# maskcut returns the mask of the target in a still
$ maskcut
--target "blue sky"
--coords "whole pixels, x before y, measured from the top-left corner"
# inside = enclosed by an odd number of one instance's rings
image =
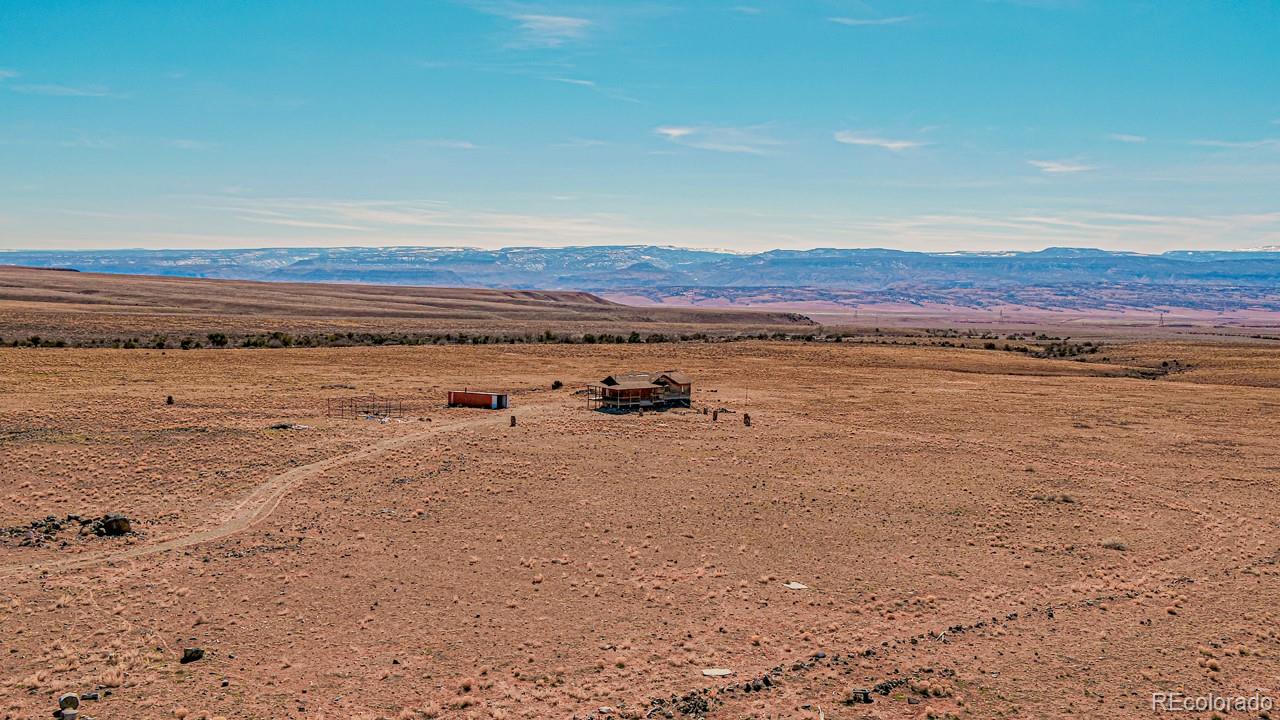
[[[1280,4],[1272,0],[1123,2],[1119,0],[731,0],[724,2],[278,1],[234,2],[0,0],[0,248],[217,247],[392,245],[472,246],[654,244],[736,249],[874,247],[932,250],[1036,249],[1061,244],[1144,251],[1280,246]]]

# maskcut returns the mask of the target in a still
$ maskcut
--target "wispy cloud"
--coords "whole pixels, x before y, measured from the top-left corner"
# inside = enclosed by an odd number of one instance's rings
[[[82,134],[73,139],[59,141],[58,146],[66,148],[75,148],[99,150],[108,150],[117,148],[119,144],[115,141],[96,137],[92,137]]]
[[[909,22],[915,19],[915,16],[893,16],[895,17],[875,18],[831,17],[827,18],[830,22],[841,25],[857,27],[868,26],[881,26],[901,24]]]
[[[418,146],[447,149],[464,150],[474,150],[480,147],[469,140],[459,139],[426,139],[414,141],[413,144]]]
[[[734,12],[746,15],[758,15],[762,13],[764,9],[753,6],[740,5],[733,8]]]
[[[1052,246],[1094,247],[1118,250],[1159,251],[1182,247],[1207,247],[1234,248],[1274,244],[1280,233],[1280,212],[1207,215],[1172,215],[1094,211],[1031,210],[1009,214],[962,211],[956,213],[850,219],[830,218],[786,219],[786,225],[794,226],[807,222],[818,237],[835,237],[846,243],[925,250],[989,250],[1034,249]],[[766,229],[772,227],[766,221],[757,224]]]
[[[639,99],[635,98],[616,88],[603,86],[593,80],[580,78],[561,76],[549,76],[542,78],[548,81],[585,88],[612,99],[633,103],[642,103]]]
[[[0,68],[0,81],[17,77],[20,75],[17,71],[10,70],[8,69]]]
[[[239,219],[251,222],[306,229],[336,230],[354,232],[368,232],[370,228],[355,225],[307,220],[285,217],[273,217],[263,214],[239,216]]]
[[[1147,142],[1148,138],[1144,136],[1120,133],[1112,133],[1107,136],[1108,139],[1119,142],[1135,144]]]
[[[609,145],[607,141],[591,138],[584,138],[574,137],[565,142],[557,144],[557,147],[582,148],[597,147]]]
[[[636,230],[614,216],[599,214],[577,216],[528,214],[461,208],[445,202],[425,201],[414,202],[385,200],[359,201],[340,201],[301,199],[262,199],[220,198],[208,209],[231,212],[240,220],[260,224],[340,232],[358,232],[362,234],[405,240],[404,232],[425,233],[432,237],[453,240],[561,244],[566,240],[581,242],[607,241],[632,234]]]
[[[11,90],[19,93],[63,97],[123,97],[114,93],[104,86],[95,85],[89,86],[71,86],[56,84],[20,84],[10,86]]]
[[[1203,139],[1190,141],[1192,145],[1229,149],[1247,149],[1280,148],[1280,139],[1272,138],[1264,138],[1264,139],[1241,141],[1234,141],[1210,139]]]
[[[1071,174],[1092,171],[1098,169],[1097,167],[1073,161],[1029,160],[1028,163],[1045,173],[1052,174]]]
[[[783,143],[760,133],[763,126],[741,127],[713,126],[681,126],[672,125],[656,127],[653,132],[673,143],[689,147],[720,152],[764,155]]]
[[[585,79],[565,77],[549,77],[548,80],[561,83],[593,88],[597,87],[597,83],[591,80]]]
[[[520,37],[515,44],[520,46],[550,48],[558,47],[570,42],[583,40],[593,24],[591,20],[575,16],[524,13],[507,15],[517,23]]]
[[[894,152],[900,152],[922,147],[928,144],[918,141],[886,138],[868,134],[859,131],[845,130],[834,133],[834,138],[837,142],[849,145],[875,147],[884,149]]]

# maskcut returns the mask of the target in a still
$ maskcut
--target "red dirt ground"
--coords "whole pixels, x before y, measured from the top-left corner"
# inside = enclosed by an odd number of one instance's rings
[[[1152,692],[1280,695],[1280,541],[1276,521],[1280,371],[1274,349],[1254,346],[1141,343],[1107,348],[1112,364],[1044,360],[979,350],[841,344],[740,342],[723,344],[486,346],[200,351],[6,349],[0,357],[0,528],[48,517],[126,512],[138,532],[123,538],[82,537],[70,528],[37,548],[0,535],[0,718],[49,717],[61,692],[112,692],[81,710],[95,718],[560,718],[596,716],[707,718],[1149,717]],[[695,376],[695,409],[618,417],[589,411],[575,389],[614,370],[680,368]],[[323,418],[324,400],[363,392],[403,399],[407,416],[387,422]],[[443,408],[444,389],[461,386],[511,391],[511,413]],[[1151,367],[1165,358],[1191,369],[1155,379],[1120,377],[1121,363]],[[887,683],[871,704],[844,704],[851,690]],[[181,648],[197,646],[205,659],[180,665]],[[708,667],[733,670],[726,679],[703,676]],[[268,430],[281,422],[311,426],[301,430]],[[700,409],[731,409],[714,422]]]

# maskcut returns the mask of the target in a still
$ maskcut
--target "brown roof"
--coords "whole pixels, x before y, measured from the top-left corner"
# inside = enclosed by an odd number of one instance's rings
[[[669,379],[672,383],[677,384],[684,385],[692,383],[692,377],[685,372],[672,370],[670,371],[664,371],[657,374],[657,378],[665,377]]]
[[[624,390],[639,389],[660,389],[660,386],[654,384],[643,380],[628,380],[630,381],[620,382],[610,387],[617,389]]]
[[[686,373],[674,370],[655,372],[630,372],[615,374],[602,379],[601,384],[608,386],[614,386],[622,384],[637,383],[650,384],[663,377],[667,378],[671,383],[685,385],[692,383],[692,378]]]
[[[621,389],[642,389],[647,388],[658,389],[662,389],[662,386],[655,386],[655,384],[647,382],[643,380],[627,380],[627,382],[614,382],[613,384],[603,383],[589,383],[587,387]]]

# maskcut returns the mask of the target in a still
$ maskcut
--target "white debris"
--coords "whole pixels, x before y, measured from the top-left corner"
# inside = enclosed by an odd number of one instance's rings
[[[702,670],[702,675],[710,677],[725,677],[733,674],[733,670],[725,668],[708,668]]]
[[[794,581],[791,581],[784,584],[784,588],[785,587],[792,590],[804,590],[809,589],[807,585]]]

